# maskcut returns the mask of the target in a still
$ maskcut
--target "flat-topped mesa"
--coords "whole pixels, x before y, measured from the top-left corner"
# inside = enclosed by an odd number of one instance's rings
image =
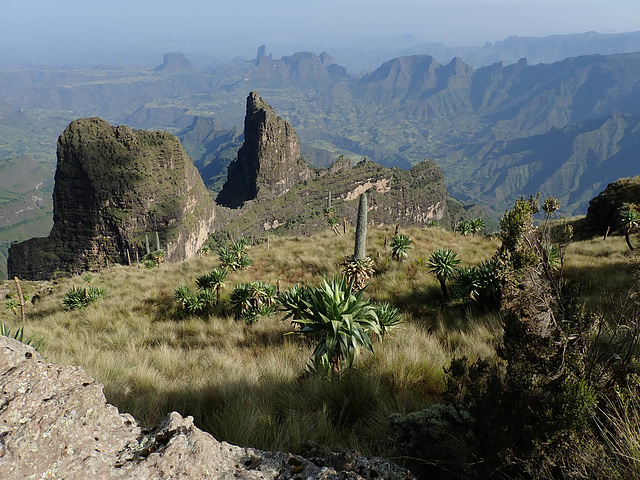
[[[147,132],[123,126],[114,127],[98,117],[73,121],[59,138],[57,154],[58,158],[54,191],[54,225],[49,237],[32,239],[12,246],[9,252],[8,275],[29,279],[42,279],[96,269],[109,263],[128,263],[127,253],[135,260],[136,252],[145,255],[147,239],[154,251],[158,239],[168,261],[181,260],[195,256],[208,237],[214,220],[214,204],[191,160],[176,137],[166,132]]]
[[[285,193],[302,181],[315,177],[315,171],[301,159],[300,146],[296,132],[288,122],[276,115],[272,107],[262,100],[256,91],[248,95],[244,131],[244,142],[238,153],[237,159],[230,164],[227,179],[217,199],[219,204],[235,208],[241,206],[245,201],[252,200],[262,201],[275,198]]]
[[[168,73],[183,73],[192,72],[193,68],[190,62],[187,58],[183,53],[175,52],[171,52],[163,54],[163,64],[155,68],[156,71],[160,71]]]

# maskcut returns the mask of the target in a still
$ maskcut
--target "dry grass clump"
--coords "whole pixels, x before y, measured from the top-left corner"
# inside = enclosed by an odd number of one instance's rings
[[[173,300],[173,290],[182,285],[194,285],[197,277],[220,265],[214,254],[175,264],[166,263],[155,269],[117,266],[92,275],[93,284],[108,289],[108,297],[82,310],[63,311],[62,302],[65,292],[74,285],[83,285],[82,277],[60,280],[50,295],[45,295],[37,305],[28,307],[26,333],[45,339],[41,352],[50,362],[79,365],[105,386],[106,399],[123,411],[131,412],[143,425],[152,425],[173,409],[195,418],[196,424],[221,440],[260,448],[299,451],[307,440],[336,449],[358,449],[365,453],[380,453],[380,440],[385,438],[388,415],[394,412],[407,413],[431,405],[443,389],[443,368],[455,357],[492,358],[501,336],[500,317],[470,305],[444,301],[437,280],[428,272],[424,261],[436,248],[452,248],[466,266],[476,265],[491,257],[500,244],[495,238],[461,236],[439,229],[400,229],[414,240],[407,261],[390,261],[388,244],[395,231],[390,227],[370,227],[366,254],[374,259],[379,270],[367,287],[366,296],[375,301],[389,301],[404,313],[404,324],[383,341],[374,341],[375,356],[361,355],[354,368],[336,382],[307,375],[306,366],[314,346],[302,336],[285,334],[292,330],[291,323],[281,321],[282,315],[260,318],[252,325],[231,318],[225,301],[236,284],[259,280],[286,288],[296,284],[318,284],[323,276],[339,275],[341,260],[353,252],[353,234],[336,236],[329,230],[310,238],[278,238],[250,247],[248,253],[254,262],[251,269],[230,273],[221,304],[209,315],[190,315],[178,309]],[[623,239],[611,238],[604,244],[595,240],[572,244],[565,265],[570,277],[587,281],[587,294],[597,296],[615,280],[615,285],[626,283],[629,277],[619,274],[627,259]],[[20,319],[3,308],[0,319],[13,327]]]
[[[637,268],[637,260],[635,252],[629,251],[623,236],[610,236],[606,241],[599,237],[572,243],[568,247],[565,265],[565,272],[568,280],[579,283],[581,287],[581,292],[588,306],[595,307],[605,298],[612,296],[617,296],[628,290],[629,285],[633,282],[634,272]]]

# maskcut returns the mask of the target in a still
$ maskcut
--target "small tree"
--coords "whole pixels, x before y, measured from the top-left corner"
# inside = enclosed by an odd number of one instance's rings
[[[440,283],[441,289],[444,296],[448,298],[449,294],[446,282],[456,274],[457,270],[457,265],[462,261],[457,258],[457,253],[449,249],[438,249],[433,252],[428,261],[429,271],[434,274]]]
[[[633,252],[634,248],[631,243],[630,238],[630,234],[633,229],[638,227],[640,223],[640,215],[633,210],[629,209],[625,209],[620,212],[620,217],[619,217],[625,237],[626,242],[630,250]]]

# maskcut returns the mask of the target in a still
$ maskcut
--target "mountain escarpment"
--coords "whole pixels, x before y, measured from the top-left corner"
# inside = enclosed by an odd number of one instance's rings
[[[114,127],[98,117],[73,121],[58,139],[54,195],[54,224],[49,237],[32,239],[12,246],[9,251],[8,275],[29,279],[42,279],[96,269],[109,263],[127,263],[127,255],[144,254],[147,237],[156,248],[156,233],[168,261],[193,257],[209,236],[214,219],[214,204],[192,162],[175,136],[165,132],[150,132],[134,130],[126,126]]]

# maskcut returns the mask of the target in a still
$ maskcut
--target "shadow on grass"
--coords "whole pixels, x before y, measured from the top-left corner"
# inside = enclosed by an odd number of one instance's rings
[[[264,378],[257,382],[229,379],[221,384],[163,390],[159,390],[149,385],[105,385],[106,399],[121,411],[131,413],[144,427],[152,427],[171,411],[193,417],[195,425],[213,435],[217,440],[267,450],[277,450],[301,453],[305,444],[311,442],[332,451],[358,450],[368,455],[385,455],[387,446],[383,443],[388,429],[388,416],[392,413],[395,402],[392,394],[381,379],[361,373],[346,376],[338,380],[330,381],[315,377],[286,380],[275,378]]]
[[[50,316],[52,316],[60,312],[65,311],[61,303],[59,307],[51,306],[53,307],[35,309],[27,307],[27,325],[30,320],[42,320]]]
[[[615,298],[619,299],[626,296],[631,288],[636,282],[635,274],[637,273],[638,267],[631,262],[620,261],[615,263],[587,268],[566,266],[565,271],[565,278],[574,285],[578,286],[578,289],[582,298],[588,307],[592,308],[596,308],[601,301],[608,301]]]

